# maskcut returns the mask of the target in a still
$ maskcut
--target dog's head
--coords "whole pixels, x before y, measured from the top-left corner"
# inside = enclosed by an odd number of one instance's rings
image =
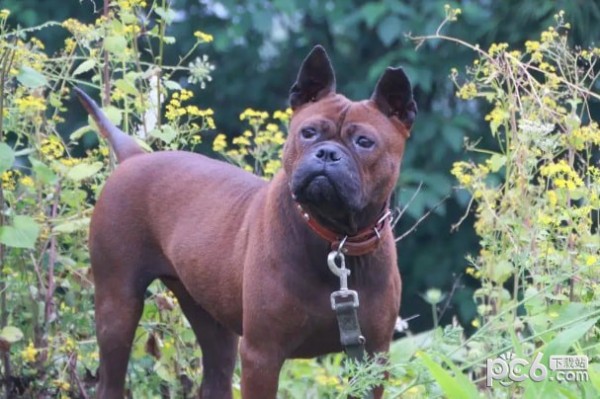
[[[388,201],[397,180],[406,141],[417,112],[409,80],[401,68],[387,68],[379,80],[370,99],[354,102],[335,92],[335,74],[326,52],[321,46],[316,46],[306,58],[300,68],[297,79],[290,91],[290,104],[294,112],[290,124],[289,135],[284,148],[283,161],[292,194],[302,206],[323,223],[341,232],[352,234],[372,222]]]

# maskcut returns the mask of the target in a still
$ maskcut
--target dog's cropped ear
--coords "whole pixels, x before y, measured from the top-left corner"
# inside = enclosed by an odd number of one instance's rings
[[[379,80],[373,93],[371,98],[375,103],[381,112],[390,117],[394,116],[399,118],[408,129],[411,128],[417,113],[417,107],[413,97],[410,81],[401,67],[396,68],[388,67]]]
[[[335,74],[328,56],[323,46],[317,45],[311,51],[301,65],[296,81],[291,88],[289,98],[290,106],[295,109],[308,102],[313,102],[318,100],[335,91]]]

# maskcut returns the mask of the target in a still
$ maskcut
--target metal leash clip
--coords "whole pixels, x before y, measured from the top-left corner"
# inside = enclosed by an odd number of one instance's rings
[[[347,238],[346,236],[341,242],[337,250],[331,251],[328,255],[327,263],[330,271],[340,279],[340,290],[334,291],[330,296],[331,306],[334,311],[336,308],[337,298],[346,298],[351,297],[353,306],[358,309],[359,303],[358,294],[356,291],[348,289],[348,277],[352,272],[346,268],[345,261],[345,257],[342,251],[343,246]],[[336,262],[339,258],[340,266],[338,266]]]

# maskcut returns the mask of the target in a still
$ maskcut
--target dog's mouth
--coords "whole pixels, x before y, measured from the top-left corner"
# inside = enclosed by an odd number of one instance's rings
[[[291,188],[296,201],[302,204],[321,209],[330,211],[343,210],[354,210],[359,209],[358,198],[358,184],[351,179],[346,173],[332,172],[324,168],[317,170],[300,170],[295,173],[292,178]]]
[[[315,204],[337,203],[341,202],[337,187],[330,177],[324,172],[318,172],[308,175],[294,193],[298,201],[304,201]]]

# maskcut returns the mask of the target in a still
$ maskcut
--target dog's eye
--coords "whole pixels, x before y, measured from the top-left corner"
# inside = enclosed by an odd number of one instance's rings
[[[363,148],[369,148],[373,147],[374,143],[372,140],[364,136],[359,136],[356,140],[356,145]]]
[[[306,127],[308,128],[304,128],[301,130],[301,134],[302,138],[307,139],[311,139],[315,137],[316,137],[317,133],[316,129],[312,127]]]

